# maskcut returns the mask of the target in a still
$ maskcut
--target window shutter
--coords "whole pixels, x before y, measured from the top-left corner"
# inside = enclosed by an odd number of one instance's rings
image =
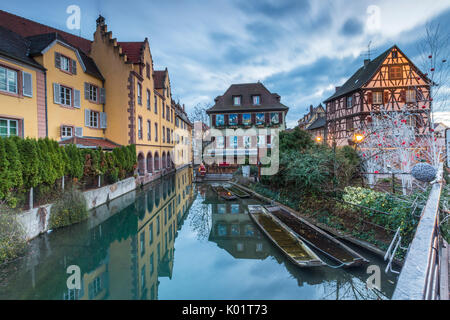
[[[406,102],[406,92],[405,90],[401,90],[400,95],[400,102]]]
[[[31,73],[23,72],[23,77],[22,75],[23,81],[23,95],[28,97],[32,97],[33,93],[32,82],[32,75]]]
[[[229,123],[229,116],[230,115],[226,114],[224,116],[224,121],[225,125],[228,125]]]
[[[75,60],[71,60],[72,64],[72,74],[76,75],[77,73],[77,65]]]
[[[241,125],[242,123],[242,119],[243,115],[242,114],[238,114],[238,125]]]
[[[84,136],[83,135],[83,128],[81,127],[75,127],[75,136],[80,137]]]
[[[283,124],[283,113],[281,112],[279,112],[279,123],[282,124]]]
[[[212,126],[216,126],[216,115],[214,115],[216,114],[212,115]]]
[[[74,90],[74,107],[76,108],[80,108],[80,104],[81,94],[79,90]]]
[[[389,101],[389,93],[390,92],[386,91],[384,93],[384,104],[387,104]]]
[[[90,87],[89,83],[85,82],[84,85],[84,96],[85,100],[89,100]]]
[[[56,52],[55,53],[55,67],[59,69],[61,69],[61,57],[60,53]]]
[[[100,128],[105,129],[107,128],[107,114],[105,112],[101,112],[100,115]]]
[[[103,104],[106,102],[105,88],[100,88],[100,103]]]
[[[373,94],[372,92],[368,92],[367,96],[368,102],[368,104],[373,104]]]
[[[62,139],[63,133],[63,125],[61,125],[60,128],[60,136]]]
[[[61,101],[60,90],[60,85],[56,83],[53,84],[54,92],[54,102],[55,104],[59,104],[61,103],[60,99]]]
[[[85,109],[85,126],[89,127],[90,125],[90,111],[89,109]]]
[[[269,113],[265,113],[265,120],[266,124],[270,124],[270,117]]]
[[[253,113],[251,115],[251,121],[252,125],[255,125],[256,123],[256,115],[257,114]]]

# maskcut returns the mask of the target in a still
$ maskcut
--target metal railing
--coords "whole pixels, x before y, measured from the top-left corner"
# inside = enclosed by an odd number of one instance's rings
[[[439,229],[439,202],[442,189],[442,183],[443,165],[441,162],[436,179],[432,184],[432,188],[418,224],[415,235],[408,252],[395,289],[392,299],[397,300],[431,300],[440,299],[440,249],[442,241]],[[447,261],[442,263],[448,263]]]

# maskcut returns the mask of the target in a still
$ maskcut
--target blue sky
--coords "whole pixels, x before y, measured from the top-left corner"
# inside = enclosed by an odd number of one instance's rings
[[[3,2],[0,9],[91,39],[95,28],[95,20],[100,12],[105,17],[108,28],[119,41],[140,41],[148,36],[156,70],[168,67],[175,99],[185,103],[188,110],[197,103],[213,103],[215,97],[222,94],[231,84],[261,81],[273,92],[280,94],[283,103],[290,107],[287,119],[288,126],[293,126],[306,111],[310,104],[317,105],[333,93],[335,86],[340,85],[362,65],[367,45],[372,40],[373,57],[396,43],[415,63],[418,55],[417,44],[423,34],[425,22],[441,22],[446,31],[450,33],[450,0],[429,1],[425,0],[374,0],[370,1],[328,0],[229,0],[103,1],[45,1],[29,1]],[[81,30],[68,30],[66,26],[66,8],[73,4],[81,7]],[[450,111],[442,114],[450,125]]]

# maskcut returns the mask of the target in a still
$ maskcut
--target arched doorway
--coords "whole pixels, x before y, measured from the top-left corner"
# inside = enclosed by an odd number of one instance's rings
[[[160,169],[160,162],[159,153],[157,152],[155,152],[154,159],[154,169],[155,171],[159,171]]]
[[[143,154],[141,153],[139,153],[138,158],[138,174],[142,176],[143,175],[145,175],[145,158]]]
[[[148,173],[152,173],[153,171],[153,158],[151,152],[148,152],[147,157],[147,171]]]

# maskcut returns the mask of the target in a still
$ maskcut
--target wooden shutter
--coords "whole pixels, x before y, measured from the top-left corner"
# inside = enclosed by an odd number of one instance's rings
[[[100,115],[100,128],[104,129],[107,128],[107,114],[105,112],[101,112]],[[149,120],[148,122],[147,120],[148,128],[150,128]]]
[[[71,60],[71,70],[72,74],[76,75],[77,73],[77,64],[75,60]]]
[[[85,109],[85,126],[89,127],[90,125],[90,111],[89,109]]]
[[[84,85],[84,96],[85,100],[89,100],[90,92],[90,87],[89,83],[85,82]]]
[[[402,103],[406,102],[406,90],[401,90],[400,95],[400,102],[404,102]]]
[[[368,104],[373,104],[373,94],[371,91],[367,93]]]
[[[389,101],[389,93],[388,91],[384,91],[384,104],[387,104]]]
[[[216,126],[216,116],[214,113],[212,116],[212,126]]]
[[[32,97],[33,93],[32,82],[32,73],[22,72],[23,84],[23,96]]]
[[[229,123],[229,116],[230,115],[226,114],[224,116],[224,121],[225,125],[228,125]]]
[[[76,127],[75,126],[74,131],[75,136],[80,137],[84,136],[83,135],[83,128],[81,127]]]
[[[270,114],[269,113],[265,113],[265,120],[266,124],[270,124]]]
[[[59,69],[61,69],[61,54],[57,52],[55,52],[55,67]]]
[[[106,100],[106,93],[105,88],[100,88],[100,102],[101,104],[105,104]]]
[[[279,112],[279,123],[282,124],[283,124],[283,113],[281,112]]]
[[[76,108],[80,108],[80,106],[81,94],[79,90],[75,90],[74,88],[74,101],[73,106]]]
[[[243,115],[242,114],[238,114],[238,125],[242,125],[242,119]]]
[[[55,83],[53,85],[54,91],[53,89],[54,93],[54,102],[55,104],[59,104],[61,103],[60,86],[59,84]]]
[[[257,114],[253,113],[251,115],[251,124],[254,125],[256,124],[256,115]]]

